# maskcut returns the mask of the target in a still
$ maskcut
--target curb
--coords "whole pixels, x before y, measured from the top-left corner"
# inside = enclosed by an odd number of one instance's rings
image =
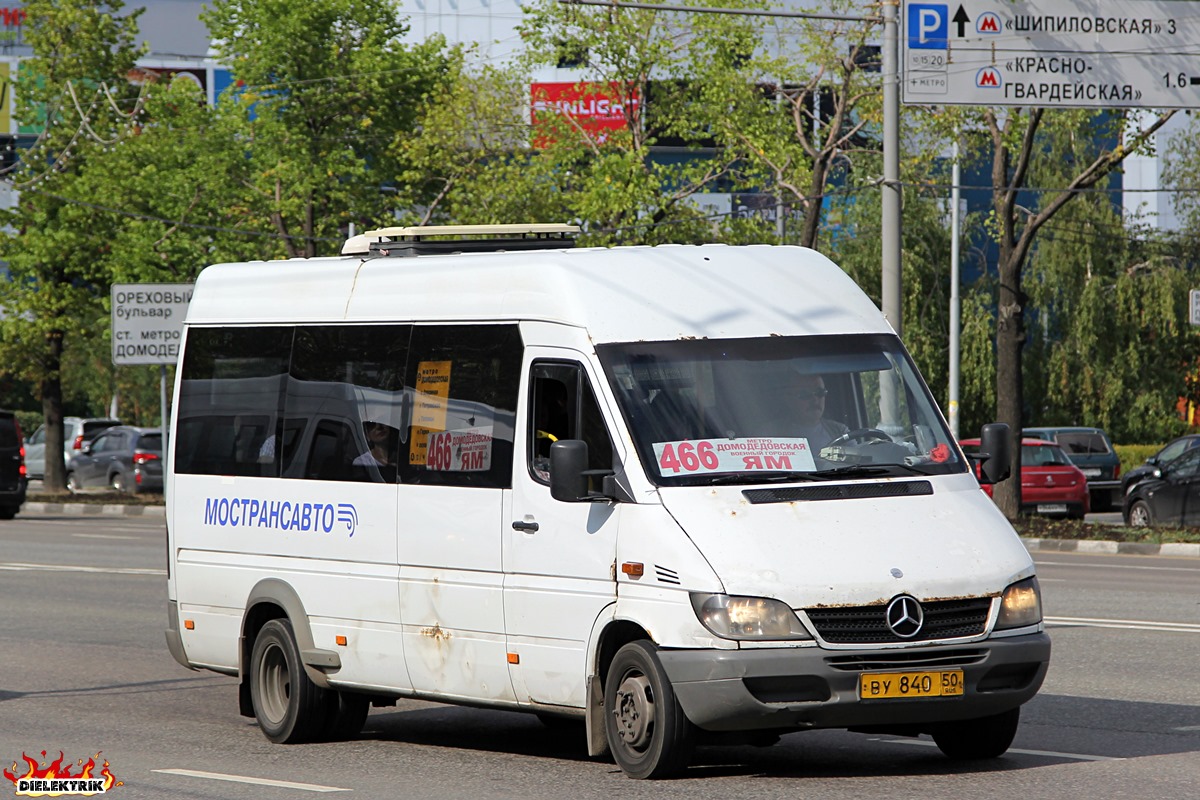
[[[59,514],[73,516],[139,516],[165,518],[165,506],[157,505],[90,504],[84,503],[63,503],[27,502],[21,508],[21,513],[52,514]]]
[[[1175,543],[1157,544],[1134,542],[1120,542],[1106,541],[1021,538],[1028,551],[1045,551],[1072,552],[1092,554],[1154,555],[1167,556],[1200,557],[1200,543]]]

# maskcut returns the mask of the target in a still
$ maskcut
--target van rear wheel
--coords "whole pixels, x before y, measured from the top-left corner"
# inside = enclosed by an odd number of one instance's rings
[[[638,640],[625,645],[614,656],[607,674],[604,703],[607,739],[617,765],[631,778],[663,778],[676,774],[688,766],[694,745],[695,729],[684,714],[657,656],[655,646],[648,641]]]
[[[256,637],[251,656],[250,688],[253,710],[262,731],[270,741],[278,743],[296,743],[313,741],[323,733],[329,717],[329,705],[337,701],[329,692],[315,685],[305,673],[290,621],[286,619],[272,619],[263,626]]]
[[[995,758],[1005,753],[1011,745],[1018,727],[1020,712],[1019,707],[988,717],[939,724],[932,732],[933,739],[941,751],[952,760],[979,760]]]

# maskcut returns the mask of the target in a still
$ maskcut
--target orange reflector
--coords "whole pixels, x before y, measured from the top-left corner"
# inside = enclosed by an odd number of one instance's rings
[[[511,652],[507,654],[507,659],[508,663],[513,664],[520,664],[520,659],[519,654]]]
[[[644,565],[639,562],[624,562],[621,567],[622,572],[633,577],[641,577],[644,573]]]
[[[193,620],[185,620],[184,625],[185,629],[189,630],[193,630],[195,628],[195,624]]]
[[[335,640],[336,644],[340,646],[347,646],[347,637],[343,635],[336,635]]]

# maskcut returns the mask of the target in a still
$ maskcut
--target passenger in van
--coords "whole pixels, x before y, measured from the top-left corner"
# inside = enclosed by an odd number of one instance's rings
[[[796,416],[796,421],[791,434],[807,439],[812,452],[816,455],[834,440],[849,431],[847,426],[835,420],[824,418],[827,391],[822,375],[798,373],[789,388]]]
[[[395,429],[382,423],[368,421],[363,423],[364,431],[369,449],[355,458],[353,462],[353,466],[392,466],[392,434]]]

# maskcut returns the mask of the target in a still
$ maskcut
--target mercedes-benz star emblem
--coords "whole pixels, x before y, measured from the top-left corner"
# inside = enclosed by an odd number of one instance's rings
[[[923,623],[923,611],[918,601],[910,596],[904,595],[896,598],[888,605],[886,612],[886,619],[888,626],[896,636],[907,639],[916,636],[921,630]]]

